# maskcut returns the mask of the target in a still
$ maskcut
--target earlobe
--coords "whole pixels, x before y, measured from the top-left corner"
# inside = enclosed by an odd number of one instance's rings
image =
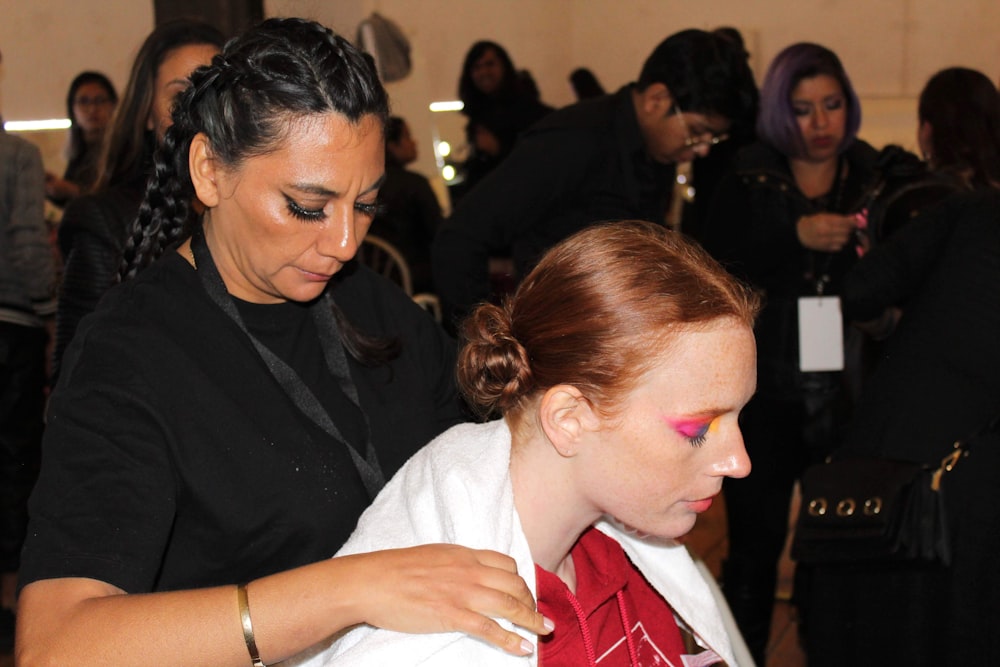
[[[196,196],[205,206],[210,208],[217,205],[220,197],[217,181],[217,169],[208,138],[204,133],[199,133],[192,139],[189,151],[189,170]]]
[[[561,456],[571,457],[576,455],[587,434],[599,427],[600,421],[591,403],[578,388],[570,385],[557,385],[546,392],[540,401],[539,416],[542,429],[549,441]]]

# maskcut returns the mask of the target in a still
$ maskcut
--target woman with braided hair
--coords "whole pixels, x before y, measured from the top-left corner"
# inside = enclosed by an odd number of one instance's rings
[[[440,540],[510,553],[537,596],[539,609],[556,624],[531,658],[516,658],[461,635],[408,635],[366,627],[356,629],[302,666],[473,665],[480,667],[532,664],[559,667],[618,666],[742,664],[714,599],[684,547],[673,540],[687,533],[720,492],[724,477],[743,477],[751,470],[736,418],[755,387],[755,349],[752,328],[757,298],[698,248],[677,235],[651,223],[613,223],[589,227],[552,248],[502,307],[484,303],[466,321],[457,375],[464,395],[485,415],[502,415],[502,420],[453,427],[412,457],[364,514],[342,555]]]
[[[92,316],[84,320],[65,356],[60,384],[52,396],[42,472],[31,501],[31,525],[23,562],[16,652],[19,666],[171,664],[225,666],[273,664],[359,622],[406,632],[464,631],[519,656],[534,648],[497,617],[542,634],[547,627],[511,557],[443,544],[332,558],[384,481],[421,445],[462,418],[453,379],[454,347],[431,319],[396,288],[351,261],[374,213],[384,170],[383,130],[389,106],[371,60],[319,24],[297,19],[272,19],[229,42],[210,66],[197,69],[176,104],[126,250],[125,281],[108,293]]]

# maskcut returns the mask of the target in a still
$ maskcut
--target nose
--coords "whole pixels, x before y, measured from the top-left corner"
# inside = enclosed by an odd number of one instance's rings
[[[727,448],[723,450],[719,459],[711,466],[714,475],[736,478],[746,477],[750,473],[752,466],[741,434],[738,432]]]
[[[826,127],[828,120],[828,115],[825,109],[821,108],[814,114],[814,123],[816,127],[821,128]]]
[[[334,258],[341,263],[345,263],[351,260],[355,256],[368,228],[358,224],[360,217],[352,206],[344,205],[337,203],[333,214],[331,214],[327,225],[317,242],[317,250],[321,255]]]
[[[693,146],[693,151],[696,156],[701,158],[706,157],[709,153],[711,149],[711,145],[708,141],[704,141]]]

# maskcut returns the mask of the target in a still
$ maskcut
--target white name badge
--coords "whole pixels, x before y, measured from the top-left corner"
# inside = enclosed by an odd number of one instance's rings
[[[800,370],[804,372],[817,371],[838,371],[844,369],[843,325],[840,298],[835,296],[819,296],[817,297],[800,297],[798,303]]]

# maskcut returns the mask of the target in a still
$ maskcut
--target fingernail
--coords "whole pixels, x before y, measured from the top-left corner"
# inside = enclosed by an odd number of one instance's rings
[[[522,639],[521,644],[521,649],[524,654],[530,654],[534,653],[534,645],[526,639]]]
[[[550,631],[554,630],[555,626],[554,621],[548,618],[543,616],[543,623],[544,627]]]

